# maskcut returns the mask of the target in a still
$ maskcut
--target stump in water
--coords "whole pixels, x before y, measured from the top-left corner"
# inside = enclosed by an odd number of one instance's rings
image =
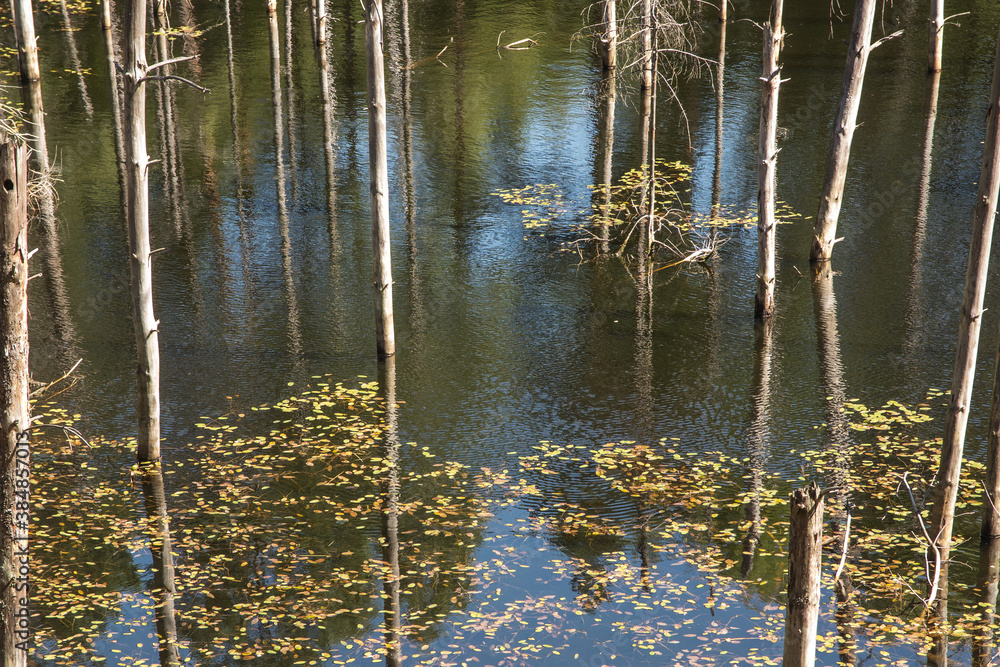
[[[810,487],[795,490],[791,497],[791,513],[789,557],[788,594],[783,661],[784,667],[811,667],[815,664],[816,642],[820,595],[820,581],[822,553],[823,496],[814,482]]]

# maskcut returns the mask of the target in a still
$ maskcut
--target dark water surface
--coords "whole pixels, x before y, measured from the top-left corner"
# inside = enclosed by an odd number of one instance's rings
[[[717,258],[653,273],[651,328],[641,313],[633,263],[558,251],[584,217],[571,212],[543,231],[525,229],[519,209],[493,194],[500,189],[554,183],[568,201],[587,206],[598,179],[600,65],[582,28],[581,2],[410,1],[410,115],[403,115],[403,75],[389,74],[389,138],[399,440],[474,469],[511,470],[539,486],[542,494],[511,504],[484,523],[468,563],[487,563],[508,547],[521,559],[495,590],[483,583],[426,635],[404,640],[405,660],[433,664],[736,664],[753,655],[780,659],[785,558],[761,554],[752,570],[718,587],[726,607],[706,606],[705,575],[685,548],[720,548],[739,561],[740,541],[714,546],[683,538],[653,558],[653,601],[690,582],[690,603],[636,606],[624,578],[603,597],[559,569],[581,561],[604,569],[639,568],[647,547],[641,526],[650,509],[591,475],[517,472],[518,457],[534,455],[540,442],[587,448],[618,441],[743,457],[753,436],[756,229],[729,229]],[[371,270],[363,15],[357,0],[331,1],[330,70],[334,96],[334,209],[327,195],[322,103],[306,3],[293,3],[292,90],[283,90],[283,152],[277,161],[265,3],[233,3],[235,115],[231,106],[224,7],[221,1],[171,7],[174,27],[189,13],[199,37],[171,39],[175,55],[198,52],[200,59],[177,69],[213,92],[176,87],[181,196],[171,203],[162,169],[153,167],[151,189],[155,305],[160,327],[165,468],[184,462],[203,418],[281,400],[315,376],[376,379]],[[870,62],[846,192],[832,277],[843,396],[870,406],[923,400],[929,389],[949,387],[999,10],[994,2],[954,1],[948,13],[971,12],[947,31],[924,220],[919,214],[927,106],[925,6],[900,2],[881,17],[887,33],[897,21],[906,33],[876,50]],[[128,275],[101,29],[92,5],[70,7],[92,120],[71,58],[59,3],[41,3],[38,18],[49,151],[60,168],[58,217],[68,308],[62,311],[41,278],[30,285],[32,369],[35,380],[54,380],[81,356],[80,383],[58,399],[85,433],[127,440],[134,431],[135,360],[127,287]],[[777,303],[769,393],[767,482],[780,499],[806,470],[797,452],[828,446],[828,399],[807,252],[842,75],[849,21],[830,24],[827,2],[788,5],[779,121],[786,129],[778,164],[778,197],[803,217],[779,228]],[[736,0],[727,33],[720,203],[730,212],[755,208],[761,32],[769,2]],[[122,597],[106,610],[93,651],[72,658],[97,664],[148,664],[158,661],[152,611],[124,603],[151,581],[149,544],[81,571],[81,581],[101,579]],[[687,118],[664,95],[658,112],[657,155],[692,166],[690,208],[708,214],[716,161],[716,96],[710,68],[675,87]],[[324,664],[381,662],[378,612],[364,623],[335,630],[306,618],[304,648],[279,656],[199,650],[212,642],[195,628],[179,624],[180,657],[208,664]],[[999,305],[992,286],[967,447],[969,458],[983,462]],[[616,178],[640,164],[640,124],[635,79],[625,71],[619,78],[613,169]],[[614,540],[519,529],[564,500],[624,529]],[[870,664],[925,661],[920,645],[866,637],[858,655]],[[39,618],[40,666],[77,635],[73,621]],[[131,458],[99,455],[100,479],[141,497],[127,479]],[[718,53],[716,11],[707,5],[699,15],[698,53],[713,61]],[[525,619],[493,631],[469,629],[469,615],[507,609]],[[956,557],[954,591],[972,587],[977,551],[968,546]],[[150,94],[149,153],[160,158],[156,97]],[[166,478],[166,498],[183,505],[184,471]],[[926,438],[943,430],[944,397],[933,402]],[[539,43],[528,51],[497,51],[499,32],[502,44],[531,36]],[[399,3],[390,3],[388,42],[400,35]],[[971,649],[956,638],[951,659],[968,664]],[[832,603],[825,603],[820,634],[832,632]],[[402,49],[394,42],[386,58],[398,70]],[[552,602],[545,611],[526,611],[528,600]],[[404,156],[404,137],[412,137],[412,172]],[[178,609],[200,597],[190,591],[178,594]],[[741,638],[728,653],[723,628]],[[414,208],[408,221],[406,189],[412,186]],[[379,552],[375,533],[360,548]],[[560,630],[530,634],[545,622]],[[913,615],[911,595],[898,606]],[[345,548],[326,539],[330,555]],[[962,535],[976,535],[972,516]],[[783,519],[786,505],[767,510]]]

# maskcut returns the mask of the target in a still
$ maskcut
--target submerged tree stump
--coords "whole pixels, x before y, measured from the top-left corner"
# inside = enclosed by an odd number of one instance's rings
[[[784,667],[813,667],[815,660],[820,594],[820,582],[822,553],[823,495],[814,482],[809,487],[795,490],[791,497],[791,513],[789,559],[788,594],[783,661]]]

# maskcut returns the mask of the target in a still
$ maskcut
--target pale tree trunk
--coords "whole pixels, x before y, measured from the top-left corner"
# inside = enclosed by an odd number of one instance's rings
[[[653,84],[653,37],[654,27],[653,0],[643,0],[641,35],[641,61],[642,65],[641,74],[641,89],[646,90],[651,89]]]
[[[861,96],[864,77],[871,46],[871,37],[877,0],[858,0],[855,9],[851,42],[849,48],[844,81],[827,160],[825,181],[815,224],[810,256],[811,261],[825,261],[831,259],[833,246],[837,242],[836,231],[840,211],[851,147]]]
[[[31,0],[12,0],[15,25],[15,33],[18,49],[20,76],[22,84],[40,80],[40,74]]]
[[[986,133],[978,193],[976,202],[964,293],[960,316],[960,323],[949,409],[947,414],[930,529],[930,533],[942,563],[947,562],[952,535],[955,506],[977,357],[994,223],[1000,186],[1000,112],[1000,36],[999,34],[986,121]],[[996,419],[991,419],[991,457],[996,465]],[[995,401],[993,414],[998,413]]]
[[[711,215],[713,220],[718,218],[721,206],[721,181],[723,146],[724,79],[726,51],[727,9],[728,0],[723,0],[720,6],[719,27],[719,49],[717,59],[718,63],[716,77],[715,159],[713,177]],[[713,227],[713,238],[717,229]]]
[[[929,25],[928,68],[928,72],[939,72],[942,68],[942,62],[944,15],[944,0],[931,0],[931,15]]]
[[[783,659],[783,667],[811,667],[815,664],[816,638],[819,611],[822,552],[823,514],[823,497],[817,486],[813,483],[810,487],[794,490],[791,499],[791,512],[789,558],[788,591]]]
[[[602,33],[600,37],[600,44],[603,66],[604,70],[611,70],[615,69],[617,62],[617,31],[616,0],[602,0]]]
[[[614,127],[617,93],[616,70],[609,70],[605,72],[602,88],[602,94],[599,112],[598,142],[600,161],[600,169],[598,181],[601,187],[599,196],[601,252],[605,254],[609,252],[611,204],[612,194],[614,140]]]
[[[376,312],[376,344],[379,358],[395,355],[389,222],[386,110],[385,85],[382,40],[383,17],[382,0],[365,0],[366,34],[366,55],[368,88],[367,101],[368,105],[371,211],[373,247],[373,282]]]
[[[23,144],[6,137],[0,145],[0,265],[0,367],[0,422],[2,426],[2,446],[0,450],[0,517],[0,651],[0,661],[7,667],[24,667],[27,663],[30,637],[28,603],[29,567],[28,540],[30,497],[30,450],[27,437],[30,426],[28,371],[29,350],[27,321],[28,309],[27,298],[28,264],[27,226],[28,222],[27,149]]]
[[[145,47],[146,3],[142,0],[127,0],[125,12],[126,35],[124,52],[125,70],[125,154],[128,198],[127,223],[130,256],[131,296],[133,319],[138,356],[137,376],[138,384],[138,419],[137,456],[139,461],[155,461],[160,459],[160,425],[158,323],[153,308],[148,209],[148,157],[146,149],[146,97],[143,79],[147,71]]]
[[[776,140],[778,101],[781,69],[778,63],[783,37],[782,18],[783,0],[772,0],[770,19],[764,30],[762,93],[758,154],[758,228],[757,289],[755,301],[755,316],[760,319],[770,319],[774,311],[776,222],[775,217],[775,194],[777,147]]]

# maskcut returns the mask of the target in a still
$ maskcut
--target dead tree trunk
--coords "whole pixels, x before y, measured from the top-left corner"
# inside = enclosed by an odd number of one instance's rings
[[[148,210],[148,156],[146,148],[146,100],[144,80],[148,69],[145,52],[146,3],[142,0],[127,0],[125,14],[127,30],[124,53],[125,67],[125,153],[128,199],[126,215],[129,241],[132,309],[138,356],[137,378],[138,382],[138,420],[137,457],[140,462],[159,460],[160,423],[158,325],[153,309]]]
[[[376,311],[376,344],[379,357],[392,356],[395,352],[389,222],[386,109],[386,103],[382,35],[383,19],[382,0],[365,0],[366,40],[368,95],[371,212],[373,247],[373,281]]]
[[[0,403],[2,432],[0,496],[0,616],[0,660],[5,666],[22,667],[26,665],[29,646],[28,585],[29,565],[28,546],[30,451],[27,438],[30,425],[28,374],[29,350],[27,320],[28,247],[27,243],[28,203],[27,173],[27,151],[24,145],[5,137],[0,145],[0,236],[0,281]]]
[[[15,34],[17,43],[21,84],[26,84],[32,81],[38,81],[40,76],[31,0],[12,0],[15,25]]]
[[[997,211],[998,190],[1000,186],[1000,90],[1000,35],[999,35],[986,121],[986,136],[973,224],[964,294],[960,317],[960,324],[950,403],[946,421],[930,530],[942,562],[946,562],[951,540],[955,506],[977,357],[994,221]],[[994,399],[989,455],[996,468],[997,427],[997,405]],[[995,499],[997,490],[987,489]]]
[[[124,170],[124,153],[121,112],[121,101],[119,93],[119,83],[116,63],[117,59],[112,23],[111,0],[102,0],[102,10],[101,25],[105,44],[111,109],[112,127],[121,201],[123,208],[126,204],[126,176]]]
[[[833,246],[839,239],[835,239],[853,136],[856,124],[866,66],[871,49],[870,45],[876,5],[876,0],[858,0],[855,9],[851,42],[849,48],[844,81],[827,160],[825,182],[815,225],[810,257],[811,261],[826,261],[831,258]]]
[[[719,48],[717,60],[718,64],[716,74],[715,156],[713,178],[711,216],[713,220],[718,218],[721,206],[721,181],[723,146],[724,79],[726,51],[727,9],[727,0],[723,0],[720,6],[719,27]],[[713,225],[713,238],[717,229]]]
[[[385,400],[386,429],[382,447],[386,470],[382,483],[383,509],[382,513],[383,561],[385,568],[383,588],[385,614],[385,654],[387,667],[400,667],[402,663],[401,601],[400,596],[401,578],[399,560],[399,458],[398,419],[395,392],[395,357],[389,356],[379,364],[380,388]]]
[[[606,70],[604,77],[599,115],[598,140],[600,163],[600,167],[598,183],[602,186],[599,191],[601,252],[605,254],[609,253],[609,244],[611,221],[611,207],[612,191],[615,111],[617,94],[617,76],[614,70]]]
[[[654,9],[653,0],[643,0],[641,35],[641,61],[642,65],[641,78],[641,86],[642,90],[651,90],[653,83],[653,51],[652,40],[654,27],[653,14]]]
[[[1000,571],[997,566],[1000,561],[1000,538],[991,538],[981,541],[977,580],[977,596],[981,617],[977,625],[977,630],[973,640],[972,659],[972,667],[988,667],[994,654],[993,644],[998,590],[998,582],[1000,582]]]
[[[755,303],[755,316],[759,319],[771,318],[774,311],[776,221],[775,216],[775,193],[777,149],[776,140],[778,101],[781,69],[778,63],[783,37],[782,18],[783,0],[772,0],[770,19],[764,30],[762,93],[758,156],[758,223],[757,288]]]
[[[791,514],[789,560],[788,593],[783,660],[784,667],[811,667],[815,664],[816,634],[818,623],[822,553],[823,496],[814,482],[810,487],[794,490],[791,499]]]
[[[944,20],[944,0],[931,0],[931,13],[929,25],[928,68],[928,72],[939,72],[942,68],[943,34]]]
[[[600,47],[604,71],[615,69],[617,61],[617,31],[616,0],[603,0],[602,5],[602,33],[600,36]]]

